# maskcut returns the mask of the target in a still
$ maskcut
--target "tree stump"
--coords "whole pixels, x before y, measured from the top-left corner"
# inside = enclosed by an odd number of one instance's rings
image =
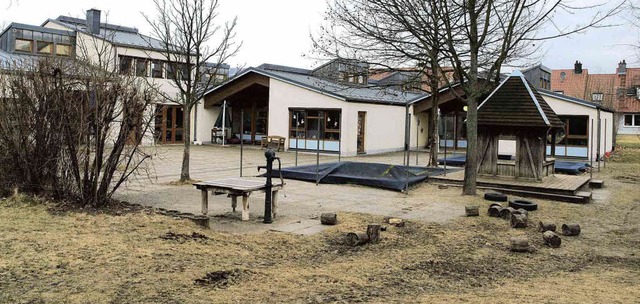
[[[369,238],[367,234],[365,233],[357,233],[351,232],[346,235],[346,241],[348,245],[352,246],[356,246],[364,244],[368,242]]]
[[[528,241],[528,239],[524,237],[512,237],[511,240],[511,246],[510,250],[514,252],[528,252],[530,251],[530,247]]]
[[[506,207],[508,208],[503,208],[500,212],[500,217],[504,219],[510,220],[512,215],[515,211],[515,209],[511,207]]]
[[[561,243],[561,239],[555,232],[551,231],[545,231],[543,234],[543,239],[545,243],[546,244],[553,248],[557,248],[560,247]]]
[[[398,218],[389,218],[385,221],[391,225],[398,227],[403,227],[405,226],[405,222],[402,219]]]
[[[492,217],[500,217],[501,212],[503,208],[501,206],[497,205],[498,206],[494,205],[490,207],[489,207],[488,211],[488,215]]]
[[[511,227],[514,228],[526,228],[528,223],[528,220],[526,215],[517,213],[513,213],[510,220],[511,222]]]
[[[377,224],[371,224],[367,226],[367,235],[369,239],[369,242],[374,243],[379,243],[380,239],[380,237],[381,225]]]
[[[540,221],[538,227],[538,231],[541,232],[551,231],[555,232],[556,230],[556,225],[553,223],[551,223]]]
[[[337,223],[337,215],[334,213],[322,213],[321,216],[320,221],[321,219],[321,224],[326,225],[336,225]]]
[[[466,216],[479,216],[479,207],[475,205],[471,205],[469,206],[465,206],[465,210]]]
[[[521,208],[514,210],[514,214],[522,214],[526,216],[528,216],[528,211],[522,208]]]
[[[503,208],[502,204],[498,203],[492,203],[488,206],[490,207],[497,206]]]
[[[578,224],[563,224],[562,227],[562,234],[566,236],[576,236],[580,234],[581,230],[580,225]]]

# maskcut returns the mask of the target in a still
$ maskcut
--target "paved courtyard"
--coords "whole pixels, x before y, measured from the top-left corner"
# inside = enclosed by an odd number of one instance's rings
[[[300,234],[312,234],[324,228],[319,223],[319,215],[324,212],[358,212],[417,220],[443,222],[463,215],[463,209],[453,202],[461,200],[460,189],[439,190],[433,185],[423,184],[411,189],[408,194],[354,185],[329,185],[290,180],[285,180],[285,190],[280,192],[278,215],[273,224],[267,225],[261,222],[264,211],[264,193],[253,193],[249,199],[251,218],[248,222],[241,221],[241,207],[234,213],[231,209],[230,199],[225,196],[209,196],[209,215],[212,216],[211,225],[212,229],[236,233],[256,233],[268,230],[275,230]],[[201,201],[200,192],[190,185],[174,185],[179,178],[182,156],[182,146],[159,146],[148,148],[147,152],[153,155],[147,177],[139,176],[124,189],[120,190],[116,198],[145,205],[199,214]],[[193,180],[207,180],[240,176],[240,148],[236,146],[192,146],[190,172]],[[264,150],[250,145],[243,150],[243,177],[258,179],[257,166],[265,164]],[[403,164],[403,152],[345,158],[341,160],[395,164]],[[298,153],[298,165],[316,164],[316,153]],[[283,167],[293,166],[295,162],[295,152],[278,152]],[[320,162],[332,162],[339,161],[337,155],[320,155]],[[428,157],[428,153],[418,153],[418,165],[426,165]],[[412,153],[410,157],[412,166],[416,164],[416,154]]]

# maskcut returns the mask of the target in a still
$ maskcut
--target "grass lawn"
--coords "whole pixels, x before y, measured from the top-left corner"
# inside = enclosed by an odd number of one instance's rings
[[[624,148],[640,148],[640,137],[637,135],[618,135],[616,138],[616,145],[620,146]]]
[[[0,303],[264,303],[388,302],[555,303],[632,303],[640,298],[640,157],[640,148],[619,149],[596,177],[605,179],[605,188],[594,192],[595,201],[587,206],[538,200],[539,210],[530,213],[531,227],[524,229],[511,229],[506,221],[485,215],[489,203],[478,197],[459,197],[459,209],[470,203],[481,204],[480,217],[462,217],[444,224],[409,222],[404,228],[391,227],[383,233],[381,243],[352,248],[343,244],[345,232],[363,231],[368,223],[382,223],[382,217],[361,214],[339,213],[339,224],[318,235],[306,237],[273,232],[243,235],[227,234],[203,229],[190,222],[161,215],[150,209],[100,212],[95,210],[67,211],[54,203],[47,203],[21,196],[0,200]],[[536,227],[540,220],[552,221],[559,226],[563,223],[580,223],[583,232],[578,237],[562,237],[562,247],[554,249],[545,246]],[[528,237],[536,251],[529,253],[513,253],[508,250],[509,238],[520,235]],[[461,190],[454,188],[440,190],[432,185],[425,185],[410,195],[425,197],[425,203],[436,203],[433,193],[456,194]]]

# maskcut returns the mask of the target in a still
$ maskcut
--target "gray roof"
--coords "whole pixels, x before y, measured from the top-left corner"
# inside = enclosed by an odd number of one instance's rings
[[[350,102],[358,102],[382,104],[397,105],[406,105],[414,100],[424,97],[424,94],[408,93],[387,88],[372,86],[361,86],[349,85],[326,79],[311,75],[310,70],[267,64],[257,67],[252,67],[245,70],[227,82],[207,92],[205,95],[210,93],[227,84],[249,73],[256,73],[317,92]]]
[[[537,88],[538,92],[542,95],[549,96],[574,103],[582,105],[587,107],[594,108],[613,113],[614,111],[598,103],[593,102],[558,93],[544,89]]]
[[[32,58],[35,57],[29,54],[18,54],[6,52],[2,50],[0,50],[0,69],[6,69],[10,67],[10,66],[23,61],[27,60]]]
[[[133,28],[116,25],[105,23],[101,23],[100,33],[98,37],[109,41],[116,45],[147,49],[158,50],[162,51],[164,48],[162,41],[156,39],[139,33],[137,29]],[[86,21],[82,19],[64,16],[59,16],[58,18],[46,20],[49,22],[53,22],[67,27],[71,29],[89,34],[88,30],[86,28]]]

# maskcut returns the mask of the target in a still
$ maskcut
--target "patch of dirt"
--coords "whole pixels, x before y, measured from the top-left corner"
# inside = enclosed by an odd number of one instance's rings
[[[223,289],[228,287],[239,282],[241,277],[247,272],[237,268],[232,270],[216,271],[207,273],[204,277],[193,280],[196,285],[206,286],[210,286],[215,288],[219,288]]]
[[[200,233],[194,232],[190,234],[184,234],[171,232],[167,232],[166,234],[160,236],[161,239],[168,240],[179,241],[177,242],[183,243],[187,241],[188,240],[200,241],[204,241],[210,239],[205,235]]]

